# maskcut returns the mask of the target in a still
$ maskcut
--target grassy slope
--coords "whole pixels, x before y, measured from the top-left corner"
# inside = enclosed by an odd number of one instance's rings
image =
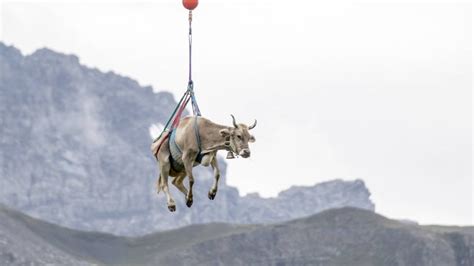
[[[401,262],[422,265],[426,264],[439,265],[446,263],[457,265],[470,265],[474,251],[474,227],[452,227],[411,225],[388,219],[368,211],[351,208],[330,210],[313,216],[279,224],[269,225],[232,225],[219,223],[189,226],[179,229],[133,238],[120,237],[101,233],[75,231],[38,220],[0,206],[0,230],[9,230],[1,222],[3,217],[16,220],[18,225],[42,238],[44,242],[76,258],[94,263],[115,264],[187,264],[191,263],[204,265],[216,262],[221,263],[244,264],[248,262],[255,264],[281,263],[302,264],[309,262],[314,264],[349,265],[353,264],[376,265],[381,263],[385,265],[397,265]]]

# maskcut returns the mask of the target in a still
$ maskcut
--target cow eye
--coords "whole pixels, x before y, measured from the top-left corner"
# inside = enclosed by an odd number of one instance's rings
[[[238,139],[241,140],[242,138],[242,136],[241,135],[237,135]]]

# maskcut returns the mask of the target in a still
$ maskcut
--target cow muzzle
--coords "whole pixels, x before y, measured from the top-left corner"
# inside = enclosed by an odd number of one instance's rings
[[[239,155],[243,157],[243,158],[247,158],[250,157],[251,153],[249,149],[243,149],[241,150]]]

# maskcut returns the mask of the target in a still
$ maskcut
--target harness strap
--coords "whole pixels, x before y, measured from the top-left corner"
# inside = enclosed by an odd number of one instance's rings
[[[183,164],[182,157],[183,153],[181,149],[177,143],[176,142],[176,133],[177,129],[175,127],[171,132],[169,141],[171,157],[175,164],[173,166],[176,170],[180,169]],[[199,163],[201,162],[204,155],[202,154],[201,141],[198,124],[198,117],[196,114],[194,121],[194,127],[196,140],[198,147],[198,153],[195,159],[195,161]]]
[[[188,94],[185,99],[182,105],[179,109],[173,122],[171,128],[172,129],[176,128],[179,124],[181,117],[182,114],[186,106],[190,99],[190,95]]]
[[[196,115],[195,118],[194,126],[195,130],[196,140],[198,147],[198,154],[195,160],[200,163],[202,161],[203,153],[202,155],[201,142],[199,130],[198,123],[198,115]]]
[[[191,79],[188,83],[188,89],[191,100],[192,107],[193,113],[193,114],[197,116],[201,116],[201,113],[199,108],[197,102],[194,92],[193,87],[193,82]]]
[[[186,91],[180,100],[166,124],[161,133],[153,142],[153,143],[159,140],[165,132],[170,131],[173,133],[178,126],[183,112],[187,105],[190,100],[192,105],[193,114],[196,116],[195,125],[196,138],[198,143],[199,151],[198,157],[202,157],[200,153],[201,151],[201,147],[200,138],[197,126],[197,116],[202,116],[194,93],[194,85],[192,79],[192,13],[190,10],[189,15],[189,30],[188,34],[189,46],[189,68],[188,85]],[[160,149],[161,145],[166,139],[169,135],[165,135],[162,141],[159,145],[158,150]],[[171,142],[175,143],[174,138],[172,142],[170,138]]]
[[[182,160],[182,151],[179,146],[176,142],[176,129],[173,129],[170,136],[169,141],[170,158],[171,166],[175,171],[179,172],[184,169],[184,164]]]
[[[169,143],[175,147],[173,148],[176,148],[180,155],[179,157],[181,157],[182,153],[182,151],[178,144],[176,142],[176,129],[173,129],[173,130],[170,137],[170,142],[172,143]]]

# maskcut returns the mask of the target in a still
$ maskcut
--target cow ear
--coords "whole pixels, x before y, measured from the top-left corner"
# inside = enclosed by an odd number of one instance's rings
[[[256,141],[255,137],[252,135],[250,135],[249,142],[252,143]]]
[[[220,133],[222,137],[226,137],[231,135],[231,133],[229,129],[222,129],[218,132]]]

